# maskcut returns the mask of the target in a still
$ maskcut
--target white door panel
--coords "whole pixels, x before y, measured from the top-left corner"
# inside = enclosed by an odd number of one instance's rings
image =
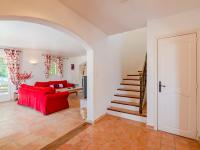
[[[161,130],[180,135],[191,138],[196,138],[197,129],[196,124],[196,114],[197,116],[196,109],[196,82],[197,84],[196,75],[196,34],[189,34],[186,35],[168,38],[158,40],[158,81],[162,81],[160,82],[167,87],[162,87],[162,91],[158,93],[158,126],[159,130]]]

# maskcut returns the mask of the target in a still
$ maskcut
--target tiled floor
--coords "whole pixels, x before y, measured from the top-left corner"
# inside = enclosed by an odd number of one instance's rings
[[[157,132],[153,130],[146,127],[145,124],[124,119],[112,116],[107,115],[95,125],[91,126],[70,140],[59,148],[57,150],[176,150],[200,150],[200,144],[193,140],[177,136],[162,132]]]
[[[66,109],[62,111],[57,112],[47,116],[44,116],[40,113],[30,108],[17,105],[15,102],[10,102],[0,103],[0,150],[23,150],[21,149],[28,150],[36,150],[50,143],[59,137],[65,134],[71,130],[85,122],[81,119],[79,107],[79,99],[75,96],[70,96],[69,102],[70,106],[70,109]]]

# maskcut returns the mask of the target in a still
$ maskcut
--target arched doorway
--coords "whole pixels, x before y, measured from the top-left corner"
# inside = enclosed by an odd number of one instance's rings
[[[87,60],[88,67],[87,68],[87,74],[89,81],[87,85],[88,92],[87,95],[87,112],[88,110],[87,121],[89,122],[93,121],[93,49],[83,40],[76,34],[72,32],[64,27],[56,23],[50,22],[51,21],[36,18],[28,17],[2,17],[4,18],[0,19],[1,21],[5,20],[9,20],[22,21],[34,23],[43,25],[51,27],[57,29],[55,30],[59,30],[68,34],[74,38],[78,41],[80,42],[80,43],[84,48],[86,50]]]

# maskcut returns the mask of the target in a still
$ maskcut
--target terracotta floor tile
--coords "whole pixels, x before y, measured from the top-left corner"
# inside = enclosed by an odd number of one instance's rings
[[[161,150],[175,150],[175,145],[172,146],[164,144],[161,144]]]
[[[18,105],[14,102],[6,102],[0,103],[0,130],[1,128],[0,135],[0,150],[13,150],[17,149],[34,150],[40,149],[53,141],[59,137],[62,136],[83,123],[85,121],[81,119],[79,105],[79,98],[72,95],[69,99],[70,108],[45,116],[38,112],[33,109],[26,107]]]
[[[184,143],[176,143],[175,146],[176,150],[190,150],[191,148],[189,144],[184,144],[186,143],[182,144]]]
[[[17,144],[13,143],[9,143],[1,147],[0,148],[2,150],[20,150],[20,148]]]
[[[161,138],[161,144],[166,145],[173,147],[175,147],[175,141],[170,139],[165,138]]]
[[[190,139],[183,137],[179,136],[175,136],[175,142],[178,143],[188,144],[192,142],[194,141],[191,139]]]
[[[171,134],[164,132],[162,132],[161,135],[161,139],[164,139],[169,141],[174,142],[175,138],[175,136]]]
[[[199,148],[200,150],[200,143],[194,142],[195,141],[191,142],[189,143],[191,144],[189,144],[191,148],[196,149],[194,148]]]
[[[145,144],[147,144],[147,148],[150,148],[160,150],[161,146],[161,141],[159,140],[152,139],[148,140],[149,141]]]
[[[57,149],[66,150],[64,149],[77,150],[177,150],[192,149],[196,150],[199,148],[199,144],[196,141],[166,133],[167,132],[156,131],[149,128],[143,123],[140,123],[108,115],[107,115],[96,124],[91,126],[67,142],[62,146]]]

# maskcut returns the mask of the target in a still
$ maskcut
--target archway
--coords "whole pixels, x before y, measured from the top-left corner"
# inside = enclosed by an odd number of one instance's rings
[[[93,84],[94,84],[93,77],[94,76],[93,73],[94,73],[93,66],[94,61],[93,56],[93,50],[90,45],[79,36],[71,31],[67,29],[68,28],[62,26],[57,23],[56,23],[46,20],[30,17],[18,17],[8,16],[6,17],[0,17],[0,21],[6,20],[19,21],[29,22],[43,25],[51,27],[66,33],[67,34],[71,36],[77,40],[80,44],[86,50],[87,60],[87,66],[88,64],[87,70],[88,82],[87,87],[88,91],[87,96],[87,109],[88,113],[87,118],[87,122],[92,122],[93,120]]]

